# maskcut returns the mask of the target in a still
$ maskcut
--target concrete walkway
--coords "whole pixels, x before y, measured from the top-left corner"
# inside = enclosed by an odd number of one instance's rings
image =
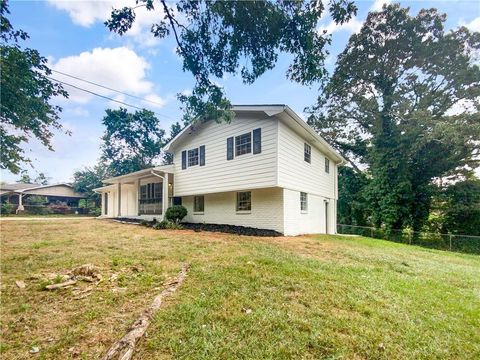
[[[88,220],[95,219],[95,217],[86,217],[82,216],[72,217],[20,217],[16,216],[14,217],[0,217],[0,221],[31,221],[29,220],[38,221],[48,221],[67,220]]]

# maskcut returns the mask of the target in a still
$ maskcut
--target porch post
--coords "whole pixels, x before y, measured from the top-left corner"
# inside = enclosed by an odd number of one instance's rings
[[[162,202],[162,212],[164,218],[168,207],[168,198],[169,196],[168,191],[169,173],[165,173],[163,183],[162,189],[163,187]]]
[[[121,184],[120,181],[117,185],[117,189],[118,195],[117,194],[118,204],[118,215],[116,216],[120,217],[121,215]]]
[[[140,181],[138,178],[135,182],[136,194],[136,203],[135,208],[137,216],[138,215],[140,215],[139,203],[140,199]]]
[[[23,194],[18,194],[18,206],[16,212],[18,215],[18,212],[24,210],[24,205],[23,207],[22,200]]]

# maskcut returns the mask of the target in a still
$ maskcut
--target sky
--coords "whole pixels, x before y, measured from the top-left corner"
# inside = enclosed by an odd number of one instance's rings
[[[191,74],[182,71],[182,64],[176,53],[173,39],[155,39],[149,31],[150,27],[161,15],[161,11],[150,12],[143,8],[137,9],[137,17],[133,28],[123,36],[110,33],[103,23],[108,18],[112,8],[135,5],[135,0],[85,1],[48,0],[44,1],[10,1],[10,20],[15,28],[25,30],[31,37],[24,45],[36,49],[49,60],[50,68],[139,97],[133,98],[55,73],[56,79],[96,92],[102,95],[156,112],[162,127],[168,132],[171,124],[181,120],[182,115],[176,94],[190,91],[194,84]],[[57,131],[52,141],[54,151],[50,151],[33,139],[25,147],[26,153],[32,160],[32,165],[25,167],[33,178],[43,171],[53,182],[70,182],[74,171],[96,163],[100,155],[100,141],[104,128],[101,122],[107,108],[118,108],[120,104],[65,86],[70,95],[68,99],[55,99],[62,108],[61,123],[72,135]],[[252,85],[244,85],[238,76],[227,76],[217,80],[225,89],[227,97],[235,104],[286,104],[303,117],[303,110],[314,103],[318,94],[318,85],[307,87],[290,82],[285,76],[289,61],[288,56],[280,56],[276,68],[264,74]],[[410,7],[411,14],[416,14],[422,8],[436,8],[447,14],[446,29],[464,25],[475,31],[480,31],[480,1],[452,1],[401,1],[401,5]],[[332,34],[332,44],[328,49],[331,55],[327,59],[327,70],[333,71],[336,55],[344,49],[350,35],[359,30],[369,11],[380,9],[385,0],[366,1],[355,0],[359,10],[356,17],[342,26],[335,25],[329,16],[322,17],[318,29],[325,29]],[[19,176],[2,170],[1,181],[12,182],[18,180]]]

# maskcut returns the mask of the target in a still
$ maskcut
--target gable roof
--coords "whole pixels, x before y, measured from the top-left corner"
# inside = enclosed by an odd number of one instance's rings
[[[73,190],[73,186],[68,183],[62,183],[43,185],[39,184],[21,183],[15,183],[11,184],[6,184],[0,185],[0,195],[4,195],[9,193],[20,194],[35,194],[36,190],[55,187],[67,187]],[[85,197],[77,192],[75,196],[67,195],[73,197]],[[54,194],[49,196],[55,196]]]
[[[284,104],[264,104],[260,105],[235,105],[231,108],[235,113],[248,112],[260,112],[270,117],[276,116],[280,120],[284,121],[288,125],[305,134],[305,137],[308,137],[309,142],[316,146],[332,158],[336,163],[341,164],[346,163],[346,160],[312,128],[288,106]],[[199,125],[196,123],[192,123],[188,125],[167,144],[163,149],[167,152],[171,152],[173,146],[184,138],[194,127]]]

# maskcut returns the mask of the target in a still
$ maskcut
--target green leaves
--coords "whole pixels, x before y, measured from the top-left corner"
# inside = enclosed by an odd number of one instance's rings
[[[366,196],[375,225],[383,225],[389,228],[411,225],[417,230],[428,216],[433,183],[435,179],[448,176],[457,177],[469,172],[479,164],[480,115],[480,70],[474,56],[480,49],[480,33],[471,33],[465,28],[460,28],[446,33],[443,26],[447,16],[438,13],[436,9],[423,9],[415,16],[411,16],[408,9],[396,4],[384,7],[382,11],[370,13],[360,32],[351,36],[347,47],[338,57],[337,66],[329,82],[325,85],[316,105],[310,109],[309,123],[319,130],[322,135],[340,150],[356,165],[360,164],[366,167],[372,180],[367,187]]]
[[[323,64],[328,53],[324,48],[331,40],[318,33],[317,24],[324,10],[322,2],[318,0],[304,1],[199,1],[179,0],[172,9],[164,0],[160,1],[161,9],[155,9],[151,1],[139,0],[137,6],[146,6],[149,10],[161,12],[161,20],[152,25],[152,34],[158,38],[173,35],[178,46],[177,52],[183,61],[183,70],[191,73],[195,79],[196,83],[191,95],[178,95],[184,107],[184,120],[187,122],[209,118],[219,121],[229,121],[234,117],[230,109],[231,105],[222,88],[213,81],[214,78],[221,78],[226,74],[238,74],[246,84],[251,84],[267,71],[274,68],[280,53],[292,54],[292,61],[287,72],[287,77],[296,82],[307,85],[323,80],[327,74]],[[112,12],[111,18],[105,23],[109,29],[122,35],[130,29],[135,19],[135,8],[124,8]],[[340,0],[331,2],[330,11],[335,21],[343,23],[356,13],[356,8],[352,2]]]
[[[124,107],[117,110],[106,109],[106,114],[102,122],[106,129],[104,136],[102,138],[103,143],[101,147],[102,151],[101,159],[108,165],[109,171],[111,176],[116,176],[139,170],[153,166],[154,160],[159,159],[165,142],[165,131],[160,128],[160,122],[153,112],[147,110],[135,111],[135,113],[129,113]]]
[[[43,145],[52,151],[51,142],[53,131],[62,129],[59,119],[60,107],[49,104],[53,98],[59,96],[68,97],[67,93],[60,84],[50,81],[47,76],[51,73],[47,65],[47,60],[34,49],[22,49],[17,41],[26,39],[28,35],[21,30],[15,31],[5,16],[9,13],[6,1],[2,1],[0,5],[1,15],[1,26],[0,65],[2,72],[0,83],[0,116],[1,120],[0,131],[0,146],[2,150],[0,162],[0,168],[7,169],[15,174],[20,172],[22,162],[26,163],[31,161],[25,154],[25,144],[33,137],[37,138]]]

